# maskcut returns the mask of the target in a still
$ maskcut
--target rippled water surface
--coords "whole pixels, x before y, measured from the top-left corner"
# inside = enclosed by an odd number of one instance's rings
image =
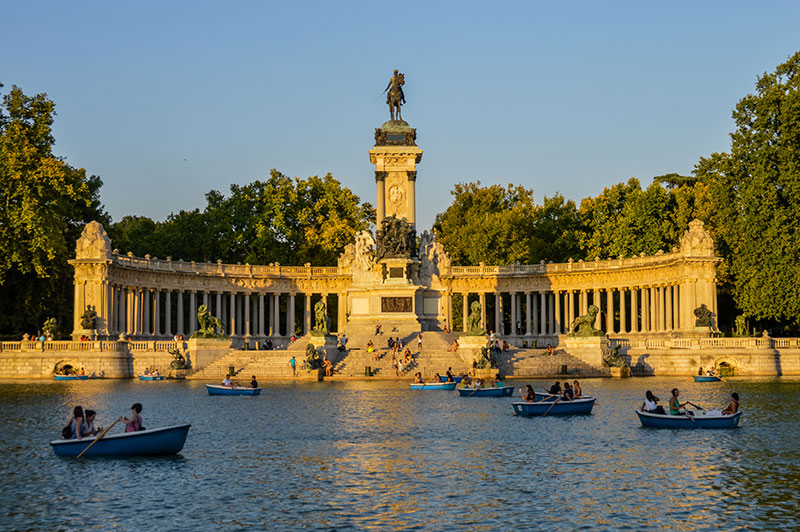
[[[411,392],[407,383],[350,381],[317,383],[265,382],[261,397],[209,397],[200,382],[87,381],[83,382],[0,382],[3,423],[0,432],[0,527],[4,530],[139,530],[448,529],[471,530],[799,530],[800,428],[797,421],[800,402],[800,379],[730,380],[724,383],[696,384],[685,378],[584,380],[584,391],[599,398],[592,416],[564,418],[515,418],[508,398],[461,398],[454,392]],[[57,438],[75,403],[98,410],[101,426],[128,412],[132,402],[144,403],[143,419],[148,428],[186,422],[193,423],[183,453],[167,458],[73,459],[54,457],[48,442]],[[648,388],[666,401],[670,387],[681,388],[683,397],[708,408],[724,406],[731,391],[740,392],[744,413],[741,428],[728,431],[642,429],[633,411]],[[538,390],[550,383],[533,382]]]

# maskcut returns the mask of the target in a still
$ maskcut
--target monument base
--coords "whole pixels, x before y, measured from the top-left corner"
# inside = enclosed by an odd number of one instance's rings
[[[76,329],[71,335],[72,341],[81,341],[82,337],[87,337],[89,341],[93,341],[97,340],[97,331],[94,329]]]
[[[573,337],[567,336],[564,341],[564,349],[566,353],[577,358],[590,365],[597,367],[603,367],[603,353],[609,349],[609,339],[605,336],[577,337]]]
[[[231,347],[231,339],[213,339],[191,338],[186,341],[188,346],[188,350],[185,356],[187,360],[187,365],[196,370],[202,369],[221,357],[227,354]]]
[[[630,366],[626,365],[619,367],[613,367],[609,368],[611,377],[620,378],[629,378],[631,375],[631,371]]]

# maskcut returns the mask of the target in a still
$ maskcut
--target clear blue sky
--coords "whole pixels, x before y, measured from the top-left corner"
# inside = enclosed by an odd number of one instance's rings
[[[405,117],[418,132],[418,144],[424,151],[417,182],[418,227],[425,228],[450,204],[453,184],[464,181],[523,185],[534,189],[538,201],[557,191],[576,201],[635,175],[647,185],[655,174],[690,172],[700,156],[728,149],[733,105],[753,89],[757,76],[773,69],[800,48],[800,2],[426,2],[8,2],[2,7],[3,30],[0,34],[0,82],[19,85],[27,94],[45,92],[57,103],[56,152],[103,179],[102,200],[115,221],[130,213],[163,219],[171,212],[205,206],[204,195],[211,188],[227,193],[230,183],[249,183],[275,168],[288,175],[303,177],[330,172],[364,199],[375,204],[374,171],[368,160],[374,129],[389,117],[382,92],[394,67],[407,74]]]

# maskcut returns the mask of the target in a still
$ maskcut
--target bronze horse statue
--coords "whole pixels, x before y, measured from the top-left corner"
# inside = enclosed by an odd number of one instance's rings
[[[402,120],[401,111],[401,107],[405,102],[404,93],[402,87],[405,83],[404,78],[404,74],[400,73],[395,68],[394,74],[390,80],[384,92],[388,91],[387,96],[387,103],[390,109],[391,120]]]

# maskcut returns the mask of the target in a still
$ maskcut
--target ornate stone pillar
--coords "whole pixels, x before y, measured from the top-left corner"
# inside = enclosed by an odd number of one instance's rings
[[[230,293],[229,308],[230,332],[230,336],[233,337],[237,336],[237,332],[236,328],[237,326],[236,301],[236,292]]]
[[[408,222],[415,226],[415,214],[416,210],[415,205],[415,191],[416,171],[408,172],[408,180],[407,185],[408,195],[408,203],[407,207],[408,211],[408,215],[407,218]]]
[[[553,322],[553,334],[561,334],[563,330],[562,324],[561,311],[561,294],[557,291],[553,291],[554,300],[554,304],[555,318]],[[566,303],[568,304],[568,300]]]
[[[153,325],[153,334],[156,338],[161,336],[161,320],[160,305],[161,293],[159,289],[156,289],[154,293],[154,307],[153,312],[154,316]]]
[[[673,328],[673,310],[672,291],[672,287],[673,286],[669,285],[664,288],[666,292],[665,313],[666,320],[665,327],[666,330],[671,331]]]
[[[468,293],[462,293],[462,331],[465,332],[467,331],[467,322],[469,310]]]
[[[190,290],[189,317],[189,322],[188,331],[190,335],[194,333],[197,329],[197,302],[196,293],[193,289],[191,292]]]
[[[260,293],[258,296],[258,316],[259,314],[258,323],[258,335],[262,337],[265,336],[264,325],[265,318],[264,311],[265,308],[264,303],[264,294]]]
[[[203,291],[202,300],[202,304],[206,306],[208,309],[209,299],[209,294],[207,291]]]
[[[280,306],[280,293],[273,293],[273,310],[274,308],[273,317],[273,337],[280,337],[280,318],[279,314]]]
[[[538,330],[538,336],[546,336],[548,332],[547,309],[546,301],[547,295],[545,291],[539,291],[540,311],[540,326]]]
[[[638,293],[639,295],[638,287],[632,287],[630,291],[631,299],[631,326],[630,331],[633,333],[638,333],[640,329],[639,328],[639,310]]]
[[[185,335],[184,318],[184,300],[183,298],[184,294],[184,290],[179,290],[177,296],[177,334],[181,335]]]
[[[592,304],[598,307],[599,312],[596,317],[594,327],[597,329],[602,330],[602,318],[601,318],[603,307],[601,303],[601,294],[598,288],[594,288],[592,294]],[[588,307],[587,310],[588,313]]]
[[[347,322],[347,292],[339,292],[337,297],[338,303],[338,308],[337,323],[338,325],[337,330],[337,334],[342,335],[345,330]]]
[[[526,327],[525,331],[526,336],[532,336],[532,318],[535,318],[536,312],[534,307],[532,311],[532,301],[534,305],[536,300],[532,300],[531,292],[527,291],[526,294]]]
[[[614,296],[612,287],[606,290],[606,333],[609,334],[616,332],[614,328],[614,307],[613,302]]]
[[[649,299],[648,301],[650,309],[650,328],[651,332],[656,332],[659,330],[658,326],[657,313],[658,305],[657,292],[657,288],[651,285],[649,292]]]
[[[494,330],[497,335],[503,335],[502,326],[502,295],[496,292],[494,295],[495,303],[495,311],[494,326]]]
[[[682,328],[682,324],[680,321],[680,290],[678,285],[672,285],[673,299],[673,327],[675,330],[679,330]]]
[[[620,305],[620,323],[619,332],[624,334],[628,332],[626,310],[626,288],[622,287],[619,291]]]
[[[248,339],[251,335],[251,308],[250,293],[245,293],[242,297],[242,301],[244,309],[244,336]]]
[[[295,334],[295,293],[291,292],[288,299],[287,320],[287,329],[286,333],[288,337],[290,337]]]
[[[557,311],[556,305],[558,304],[559,300],[559,294],[556,292],[551,292],[549,295],[550,302],[549,307],[549,314],[550,326],[551,334],[559,334],[559,332],[561,321],[560,311]]]
[[[487,329],[486,320],[486,295],[484,291],[479,294],[479,300],[481,307],[481,329]]]
[[[510,294],[511,302],[511,335],[516,336],[518,332],[516,326],[518,318],[517,309],[517,301],[516,292],[511,292]]]
[[[376,220],[377,222],[376,227],[381,228],[381,222],[385,216],[385,177],[387,173],[382,171],[376,171],[375,174],[377,193],[376,214]]]
[[[304,335],[310,334],[311,330],[311,300],[312,294],[306,292],[304,299]]]
[[[169,337],[173,336],[172,330],[171,313],[171,302],[172,290],[165,290],[165,305],[164,312],[165,318],[164,323],[165,325],[164,334]]]
[[[128,330],[127,325],[127,291],[126,287],[122,286],[119,288],[118,311],[118,333],[127,333]]]
[[[644,286],[641,290],[641,332],[650,332],[650,311],[649,288]]]

